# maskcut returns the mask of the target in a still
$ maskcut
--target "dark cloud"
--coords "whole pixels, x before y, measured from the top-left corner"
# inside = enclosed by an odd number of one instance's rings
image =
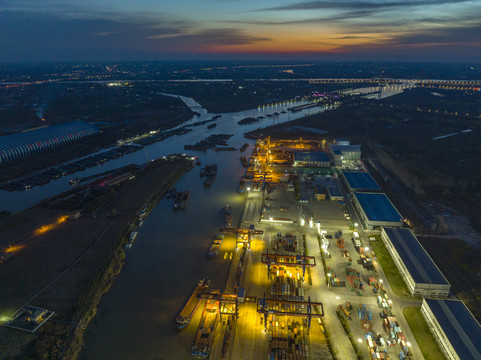
[[[354,45],[347,45],[336,48],[335,53],[347,55],[354,58],[365,59],[393,60],[393,59],[414,61],[437,60],[443,59],[445,61],[475,61],[481,57],[481,39],[479,35],[481,32],[481,25],[470,26],[436,29],[428,29],[421,31],[404,34],[396,35],[388,39],[379,41],[374,41],[370,44]]]
[[[256,25],[280,25],[284,26],[286,25],[307,24],[311,24],[328,23],[337,22],[359,18],[365,17],[371,15],[371,12],[365,11],[356,11],[354,12],[347,12],[342,14],[338,14],[334,15],[315,18],[299,19],[294,20],[278,21],[250,21],[248,20],[244,21],[236,20],[229,22],[236,23]]]
[[[390,8],[401,8],[416,7],[435,6],[468,2],[471,0],[419,0],[399,1],[356,1],[340,0],[338,1],[306,1],[294,3],[286,5],[260,9],[260,11],[294,10],[305,10],[326,9],[349,10],[357,9],[362,10],[372,10],[372,11]]]
[[[9,12],[0,23],[0,61],[8,62],[23,61],[46,61],[107,60],[116,59],[137,60],[156,58],[177,53],[183,54],[201,52],[216,46],[241,45],[270,40],[263,37],[250,36],[237,29],[231,28],[195,30],[193,24],[172,22],[167,20],[125,21],[105,19],[67,19],[45,14],[32,16],[27,13]]]

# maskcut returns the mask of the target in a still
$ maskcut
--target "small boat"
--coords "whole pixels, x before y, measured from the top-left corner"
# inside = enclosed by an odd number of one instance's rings
[[[170,198],[175,196],[176,192],[176,188],[174,187],[172,187],[168,189],[166,193],[166,198]]]
[[[71,186],[75,186],[79,184],[81,181],[81,180],[78,176],[77,178],[71,179],[69,182]]]
[[[190,198],[190,192],[188,191],[184,191],[182,194],[182,196],[180,204],[180,208],[185,208],[187,205]]]
[[[138,232],[136,231],[134,231],[130,233],[129,242],[129,243],[133,243],[136,239],[138,235]]]
[[[214,259],[217,255],[219,251],[224,240],[225,235],[220,233],[216,235],[216,236],[213,240],[210,247],[207,255],[208,259]]]
[[[198,159],[196,159],[195,165],[198,166],[202,165],[201,164],[200,160]]]
[[[199,176],[200,174],[200,177],[204,177],[205,173],[205,168],[201,168],[200,172]]]
[[[245,143],[240,149],[241,152],[244,152],[247,148],[249,145],[248,143]]]
[[[212,173],[208,176],[207,176],[206,180],[204,182],[204,186],[208,187],[209,186],[213,183],[216,177],[216,173]]]
[[[207,128],[210,129],[214,128],[218,125],[215,123],[208,125]]]

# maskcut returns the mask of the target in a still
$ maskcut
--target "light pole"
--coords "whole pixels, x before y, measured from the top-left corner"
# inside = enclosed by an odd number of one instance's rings
[[[362,340],[361,338],[358,338],[358,342],[359,342],[357,355],[358,357],[360,356],[360,352],[361,348]]]
[[[331,275],[330,271],[327,275],[328,275],[328,287],[330,287],[330,281],[332,273]]]

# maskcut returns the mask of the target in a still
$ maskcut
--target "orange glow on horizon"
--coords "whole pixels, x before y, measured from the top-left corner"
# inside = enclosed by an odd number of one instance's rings
[[[366,46],[379,46],[388,42],[393,36],[393,34],[361,33],[354,36],[350,34],[334,33],[327,32],[320,34],[317,29],[305,29],[302,33],[283,32],[269,33],[269,32],[255,34],[265,39],[271,39],[266,41],[262,40],[246,44],[226,45],[213,45],[199,49],[199,52],[206,53],[253,53],[280,54],[284,53],[297,54],[336,53],[342,53],[348,51],[347,48],[353,47],[354,48]]]

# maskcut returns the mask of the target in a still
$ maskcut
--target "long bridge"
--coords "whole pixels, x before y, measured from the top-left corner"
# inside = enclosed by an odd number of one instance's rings
[[[306,79],[308,82],[313,84],[318,83],[367,83],[380,85],[409,84],[421,87],[441,87],[452,88],[462,90],[479,90],[481,87],[481,80],[459,80],[437,79],[407,79],[385,78],[319,78],[317,79]]]

